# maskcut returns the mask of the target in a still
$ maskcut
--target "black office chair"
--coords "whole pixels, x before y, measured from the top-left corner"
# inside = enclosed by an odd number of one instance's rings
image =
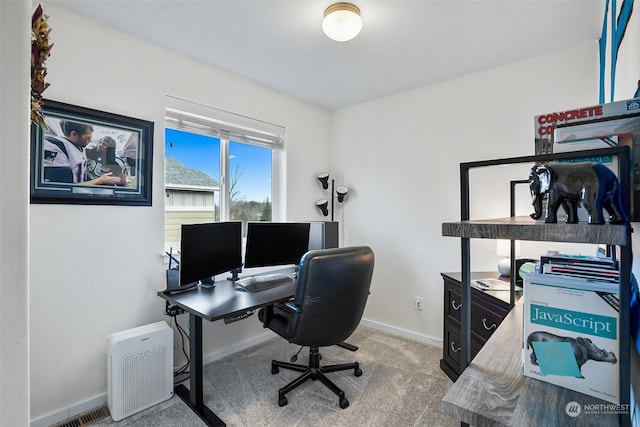
[[[277,375],[280,367],[304,373],[278,391],[278,404],[282,407],[288,403],[285,394],[310,379],[319,380],[339,397],[339,406],[344,409],[350,405],[346,398],[344,392],[326,377],[326,373],[352,369],[356,377],[362,376],[362,371],[357,362],[337,365],[320,366],[320,358],[319,347],[331,346],[342,342],[350,336],[359,324],[367,301],[374,265],[374,254],[369,247],[361,246],[310,251],[303,256],[299,267],[295,295],[292,301],[269,306],[259,310],[259,318],[264,325],[291,343],[309,347],[309,366],[272,360],[271,373]]]

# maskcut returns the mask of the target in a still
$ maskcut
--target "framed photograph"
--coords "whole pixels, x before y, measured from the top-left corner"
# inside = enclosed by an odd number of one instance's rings
[[[152,202],[152,157],[154,124],[151,122],[49,100],[45,100],[42,110],[47,129],[32,123],[31,130],[31,203],[127,205],[150,206]]]

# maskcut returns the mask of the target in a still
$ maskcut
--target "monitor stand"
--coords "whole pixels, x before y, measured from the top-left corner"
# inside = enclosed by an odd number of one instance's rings
[[[215,285],[215,278],[213,277],[209,277],[211,278],[202,279],[200,282],[200,287],[207,288],[213,288]]]
[[[242,267],[240,267],[230,271],[231,275],[232,276],[227,277],[227,280],[232,280],[230,281],[236,282],[239,278],[239,274],[242,270]]]

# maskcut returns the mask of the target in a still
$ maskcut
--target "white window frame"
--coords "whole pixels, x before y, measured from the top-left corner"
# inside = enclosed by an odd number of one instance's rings
[[[220,221],[228,221],[230,215],[229,196],[230,170],[229,163],[229,141],[238,142],[268,148],[272,150],[271,203],[273,220],[283,219],[281,207],[284,205],[281,200],[280,184],[284,178],[281,166],[284,153],[285,128],[282,126],[178,98],[170,95],[166,95],[165,120],[165,127],[191,133],[195,133],[220,139]]]

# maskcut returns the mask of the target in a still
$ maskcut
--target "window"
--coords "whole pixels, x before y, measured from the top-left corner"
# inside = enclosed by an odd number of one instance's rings
[[[246,221],[269,221],[273,219],[273,202],[277,195],[274,189],[278,170],[277,165],[284,138],[284,128],[279,126],[167,96],[165,139],[165,243],[175,247],[180,239],[181,224],[215,221],[242,220],[246,226]]]

